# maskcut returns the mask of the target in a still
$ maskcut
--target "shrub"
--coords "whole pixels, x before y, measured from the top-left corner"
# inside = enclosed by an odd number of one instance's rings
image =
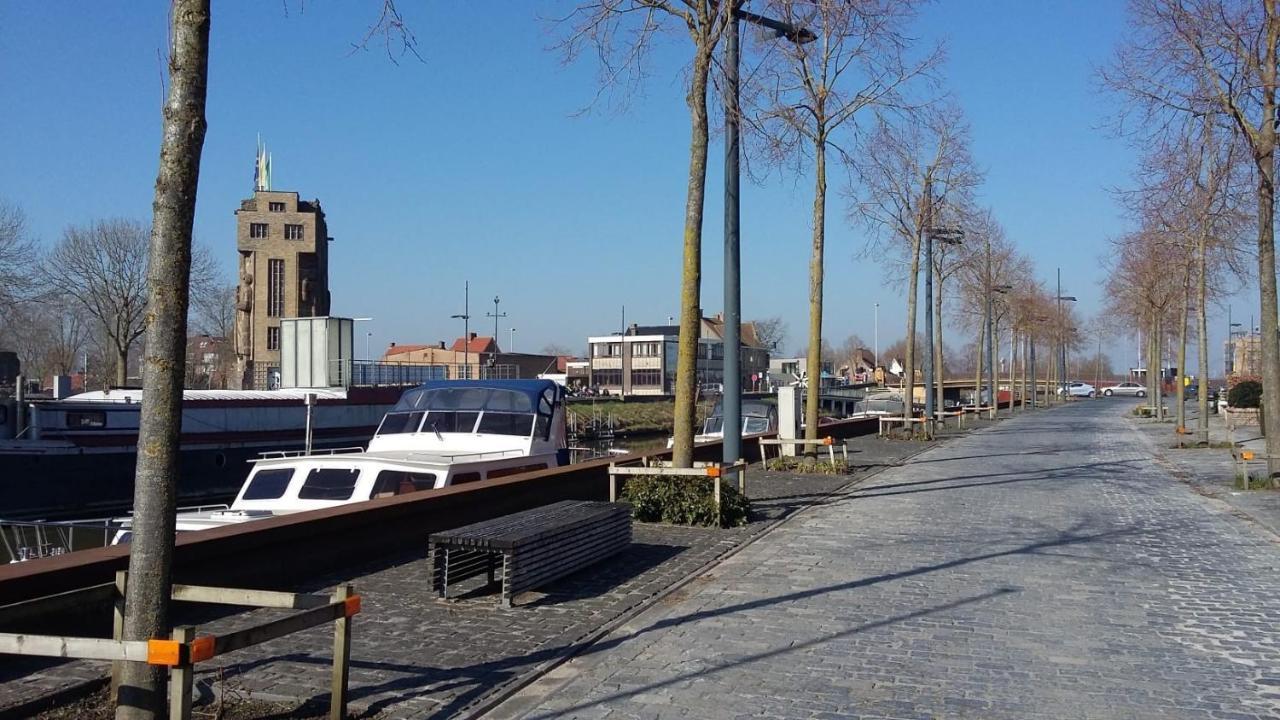
[[[700,477],[633,476],[628,478],[623,486],[620,499],[631,504],[633,517],[640,522],[661,522],[670,524],[733,527],[745,525],[749,519],[750,507],[749,500],[740,494],[732,481],[721,480],[721,518],[717,523],[714,500],[714,482],[712,478]]]
[[[807,459],[801,456],[781,456],[769,459],[765,469],[772,471],[812,473],[830,475],[841,475],[849,473],[848,464],[842,459],[837,459],[834,465],[827,459],[820,459],[812,463],[807,462]]]
[[[1260,407],[1262,392],[1262,384],[1254,380],[1246,380],[1236,384],[1228,393],[1228,406],[1235,408],[1256,408]]]

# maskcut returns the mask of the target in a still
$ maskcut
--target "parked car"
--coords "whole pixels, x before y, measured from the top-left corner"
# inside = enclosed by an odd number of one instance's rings
[[[1096,389],[1090,384],[1078,381],[1074,381],[1067,384],[1066,390],[1070,396],[1077,397],[1094,397],[1096,394]],[[1063,394],[1064,388],[1060,387],[1056,390],[1059,395]]]
[[[1116,385],[1104,387],[1101,394],[1108,397],[1113,396],[1123,396],[1146,397],[1146,388],[1142,384],[1134,382],[1123,382]]]

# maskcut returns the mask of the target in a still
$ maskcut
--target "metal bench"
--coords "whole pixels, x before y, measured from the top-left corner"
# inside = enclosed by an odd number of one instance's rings
[[[598,562],[626,548],[631,542],[632,532],[630,507],[624,504],[593,501],[564,501],[434,534],[429,539],[432,590],[447,600],[450,584],[486,574],[491,585],[501,579],[500,605],[510,608],[514,595],[545,584]]]

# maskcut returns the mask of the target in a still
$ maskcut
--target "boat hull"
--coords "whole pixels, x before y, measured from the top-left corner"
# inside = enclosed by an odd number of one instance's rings
[[[21,448],[8,452],[0,446],[0,519],[47,519],[80,518],[127,513],[132,508],[137,453],[135,446],[97,447],[55,446],[41,448],[38,452],[25,442]],[[239,490],[250,468],[248,462],[269,451],[300,448],[296,433],[292,439],[182,446],[177,489],[179,506],[229,502]],[[358,446],[365,444],[377,427],[370,426],[332,431],[316,437],[313,447],[326,448]]]

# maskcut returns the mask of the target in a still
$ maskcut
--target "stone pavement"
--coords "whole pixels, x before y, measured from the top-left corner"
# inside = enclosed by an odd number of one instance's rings
[[[1174,421],[1157,422],[1153,420],[1132,418],[1128,421],[1139,429],[1149,442],[1153,451],[1169,464],[1173,474],[1202,494],[1221,500],[1276,533],[1280,535],[1280,491],[1268,490],[1242,491],[1235,486],[1237,469],[1230,450],[1223,443],[1234,442],[1265,455],[1265,442],[1257,425],[1238,427],[1229,432],[1222,414],[1209,414],[1210,448],[1175,448]],[[1128,409],[1138,405],[1141,401],[1113,398],[1099,401]],[[1198,414],[1194,401],[1187,404],[1187,426],[1195,428]],[[1252,469],[1256,472],[1266,469],[1262,463],[1256,463]]]
[[[1172,478],[1116,403],[1083,402],[1018,417],[923,453],[903,467],[889,469],[840,499],[796,516],[495,709],[491,718],[1009,718],[1206,718],[1242,720],[1280,717],[1280,554],[1275,535]]]
[[[757,517],[748,527],[728,530],[637,524],[631,548],[602,565],[518,598],[515,610],[501,610],[491,595],[478,595],[455,602],[439,603],[429,594],[425,544],[347,575],[317,580],[316,590],[351,580],[363,598],[363,612],[355,621],[351,683],[352,706],[362,716],[454,718],[555,661],[668,588],[760,534],[777,519],[830,498],[835,489],[895,463],[926,446],[918,443],[880,440],[872,436],[848,441],[854,476],[809,476],[751,471],[748,476]],[[327,702],[332,634],[324,627],[224,656],[199,668],[196,702],[207,701],[217,692],[291,704]],[[33,673],[0,672],[0,710],[105,673],[103,663],[76,662]],[[250,618],[270,618],[282,612],[266,610],[236,615],[201,626],[214,631],[244,627]]]

